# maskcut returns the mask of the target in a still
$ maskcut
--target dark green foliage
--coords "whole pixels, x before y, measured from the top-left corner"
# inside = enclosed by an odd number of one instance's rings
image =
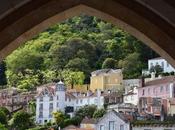
[[[27,112],[21,111],[16,112],[13,116],[13,121],[12,126],[17,129],[20,130],[24,130],[30,127],[31,125],[32,127],[32,123],[33,123],[31,119],[29,118],[31,117]]]
[[[22,46],[7,57],[6,61],[7,65],[7,69],[8,85],[20,88],[25,89],[31,90],[35,86],[49,82],[54,81],[58,81],[60,77],[59,75],[62,70],[68,69],[72,71],[80,71],[85,74],[85,78],[84,83],[89,83],[90,73],[92,71],[103,68],[118,68],[118,66],[114,65],[114,61],[126,61],[132,54],[136,53],[140,55],[133,60],[137,60],[136,67],[134,70],[132,63],[127,63],[127,68],[125,64],[119,66],[125,70],[124,78],[135,78],[141,74],[141,69],[147,68],[147,59],[154,58],[157,54],[138,40],[132,36],[125,32],[119,29],[115,26],[111,24],[101,20],[95,17],[82,14],[82,15],[74,17],[63,22],[55,25],[51,27],[34,38]],[[125,69],[132,66],[131,70]],[[109,60],[108,58],[112,58],[114,60]],[[132,62],[131,58],[128,59]]]
[[[84,119],[82,118],[87,117],[92,118],[95,111],[97,109],[96,106],[92,105],[88,106],[86,106],[82,107],[76,111],[75,116],[81,118],[79,119]]]
[[[106,112],[106,110],[104,109],[98,109],[94,112],[93,117],[93,118],[97,118],[96,119],[103,117],[103,116]]]
[[[6,70],[6,63],[3,61],[1,61],[0,64],[0,84],[1,86],[6,85],[7,85],[7,81],[6,72],[5,74]]]
[[[149,71],[151,72],[155,72],[157,74],[161,74],[163,72],[163,68],[159,65],[154,65],[156,66],[152,66]]]
[[[3,112],[5,111],[0,110],[0,123],[6,125],[7,123],[7,117],[5,113]]]
[[[105,69],[111,69],[109,68],[115,69],[116,68],[116,64],[117,64],[115,60],[112,58],[106,58],[102,65],[102,68]]]

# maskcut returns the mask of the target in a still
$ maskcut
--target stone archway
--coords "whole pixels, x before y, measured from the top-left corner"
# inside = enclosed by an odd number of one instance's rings
[[[2,59],[15,49],[21,44],[32,37],[50,26],[73,16],[78,15],[83,12],[84,13],[95,16],[112,23],[118,26],[131,34],[142,41],[166,59],[173,65],[175,66],[175,8],[175,4],[169,0],[166,1],[162,0],[112,0],[20,0],[24,3],[19,2],[18,0],[15,0],[13,4],[13,8],[9,7],[7,11],[4,11],[4,13],[0,14],[0,58]],[[19,3],[15,5],[15,1]]]

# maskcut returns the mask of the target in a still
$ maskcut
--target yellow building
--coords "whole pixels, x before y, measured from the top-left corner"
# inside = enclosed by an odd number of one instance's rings
[[[100,69],[102,70],[98,70],[91,73],[90,86],[90,90],[94,91],[98,89],[101,89],[103,91],[105,90],[118,89],[122,86],[123,78],[122,72],[121,69],[115,69],[117,70],[111,69]]]

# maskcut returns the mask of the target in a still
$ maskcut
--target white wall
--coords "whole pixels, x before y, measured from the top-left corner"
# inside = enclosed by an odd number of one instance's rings
[[[152,65],[154,66],[158,64],[159,65],[163,68],[163,72],[170,72],[175,71],[175,70],[166,60],[162,58],[157,58],[159,59],[152,59],[148,60],[148,67],[149,71]]]

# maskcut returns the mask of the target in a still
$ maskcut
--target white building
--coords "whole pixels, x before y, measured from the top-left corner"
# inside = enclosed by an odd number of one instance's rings
[[[169,72],[167,73],[174,72],[175,72],[175,70],[166,60],[161,57],[157,57],[159,58],[156,58],[148,60],[148,70],[152,69],[150,68],[157,65],[160,65],[162,68],[164,73],[165,72]]]
[[[124,94],[123,99],[124,103],[129,103],[135,105],[139,104],[138,103],[138,87],[135,87],[131,90],[127,92],[129,93]]]
[[[118,113],[115,111],[111,111],[107,113],[101,118],[100,118],[96,125],[96,129],[94,130],[130,130],[130,125],[129,121],[125,118],[125,116],[120,113]]]
[[[43,88],[37,89],[39,90],[38,95],[36,98],[36,122],[40,124],[43,124],[50,121],[53,121],[52,114],[52,113],[56,111],[60,111],[68,113],[71,115],[73,114],[74,110],[78,109],[83,106],[88,105],[95,105],[99,108],[102,108],[104,104],[104,96],[101,95],[101,91],[97,91],[96,93],[89,92],[82,94],[83,93],[71,92],[67,92],[65,86],[63,82],[62,82],[57,83],[57,84],[49,86],[45,85]]]

